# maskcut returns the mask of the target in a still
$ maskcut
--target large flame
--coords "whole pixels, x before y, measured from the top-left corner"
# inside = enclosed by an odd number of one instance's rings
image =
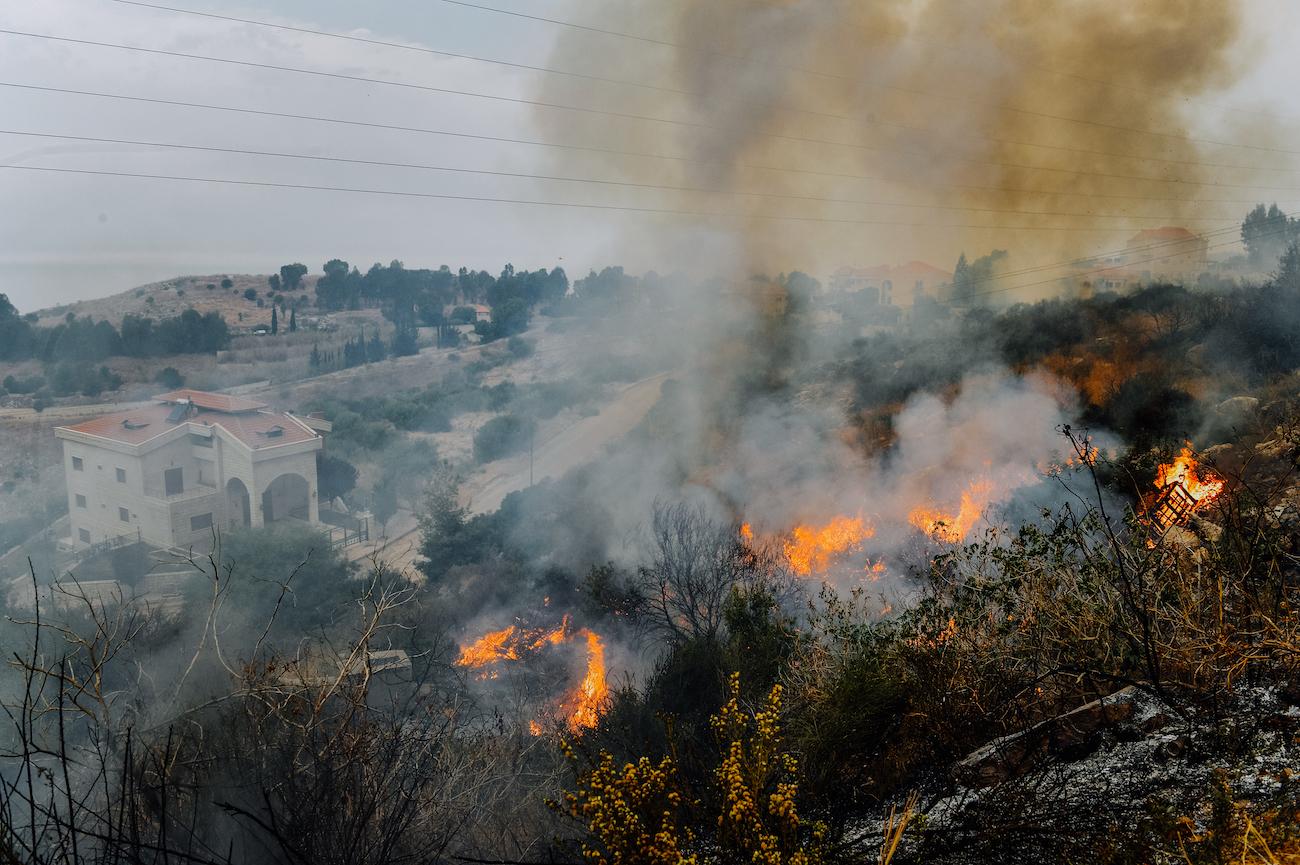
[[[959,507],[956,514],[926,505],[915,508],[909,513],[909,522],[935,539],[947,543],[959,543],[965,540],[982,516],[992,495],[993,485],[989,480],[977,480],[972,482],[962,494]]]
[[[783,552],[792,570],[800,576],[808,576],[826,571],[835,559],[846,554],[860,550],[863,541],[874,536],[874,528],[861,517],[838,516],[822,526],[806,525],[796,526],[783,544]]]
[[[571,731],[591,727],[597,723],[599,709],[608,697],[603,641],[597,634],[586,628],[570,632],[570,620],[567,614],[558,626],[552,629],[512,626],[486,634],[462,648],[455,665],[480,671],[478,679],[497,679],[496,664],[507,661],[518,661],[551,645],[560,645],[577,638],[585,639],[587,652],[584,677],[576,688],[559,701],[558,707]],[[544,729],[538,721],[531,721],[528,727],[535,736]]]
[[[573,730],[593,727],[597,724],[599,710],[608,696],[603,642],[596,633],[584,628],[577,633],[586,639],[587,646],[587,665],[586,672],[580,684],[561,704],[561,710],[566,714],[568,727]]]
[[[1160,465],[1157,470],[1156,485],[1158,489],[1163,490],[1171,484],[1178,483],[1191,497],[1198,508],[1210,502],[1220,494],[1224,487],[1224,482],[1212,474],[1201,469],[1188,444],[1183,447],[1178,457],[1171,463]]]

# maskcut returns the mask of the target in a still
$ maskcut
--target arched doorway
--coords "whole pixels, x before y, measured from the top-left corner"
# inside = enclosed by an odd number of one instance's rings
[[[276,477],[267,487],[262,496],[262,515],[264,523],[270,523],[290,519],[309,521],[311,517],[309,500],[310,486],[307,480],[298,474],[288,473]]]
[[[226,513],[229,528],[234,529],[251,527],[251,518],[250,495],[246,486],[239,478],[231,478],[226,485]]]

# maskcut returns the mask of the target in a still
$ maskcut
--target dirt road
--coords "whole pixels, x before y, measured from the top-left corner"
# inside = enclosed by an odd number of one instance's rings
[[[550,478],[555,478],[598,457],[604,447],[625,435],[638,425],[659,398],[662,385],[671,373],[662,373],[624,387],[597,415],[578,419],[570,424],[549,430],[546,438],[535,443],[532,461],[532,479],[534,483]],[[529,455],[525,454],[487,464],[468,477],[462,486],[462,497],[468,500],[471,514],[481,514],[495,511],[508,494],[528,487],[530,480]],[[404,525],[392,532],[386,542],[349,548],[349,558],[355,561],[365,559],[376,553],[391,569],[412,570],[418,557],[419,533],[412,516],[403,515]]]
[[[643,418],[659,397],[662,384],[669,374],[663,373],[629,385],[596,415],[580,419],[568,426],[552,432],[550,437],[535,443],[532,459],[532,480],[535,484],[549,478],[557,478],[597,457],[603,447],[631,431]],[[462,485],[462,495],[468,499],[471,513],[487,513],[497,510],[508,493],[528,488],[530,481],[530,459],[527,453],[506,459],[499,460],[482,467]]]

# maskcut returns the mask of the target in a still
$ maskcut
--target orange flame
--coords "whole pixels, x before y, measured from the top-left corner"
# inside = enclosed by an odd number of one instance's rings
[[[462,649],[454,665],[473,669],[479,669],[504,661],[517,661],[525,654],[535,653],[547,645],[558,645],[568,638],[569,618],[566,614],[557,628],[549,631],[540,628],[526,629],[513,625],[497,631],[490,632]],[[485,671],[479,678],[496,678],[496,673]]]
[[[1174,483],[1179,483],[1193,499],[1198,507],[1208,504],[1220,494],[1224,487],[1224,482],[1208,472],[1204,472],[1204,478],[1198,464],[1192,453],[1191,447],[1189,443],[1182,448],[1178,457],[1171,463],[1159,465],[1155,485],[1162,490]]]
[[[938,509],[922,506],[913,509],[909,515],[909,522],[935,539],[947,543],[959,543],[965,540],[981,517],[992,493],[992,483],[986,480],[979,480],[971,483],[962,494],[959,509],[955,515]]]
[[[587,640],[587,670],[579,686],[562,702],[561,708],[567,715],[570,729],[576,731],[580,729],[593,727],[597,724],[599,710],[608,696],[603,642],[597,634],[585,628],[577,632]]]
[[[560,702],[559,707],[572,731],[595,726],[600,708],[608,696],[603,642],[598,635],[586,628],[571,633],[569,616],[565,615],[559,627],[549,630],[543,628],[527,629],[514,625],[486,634],[463,648],[454,664],[478,670],[505,661],[518,661],[551,645],[561,645],[576,637],[584,638],[587,646],[585,675],[578,686]],[[497,679],[498,671],[491,669],[480,672],[479,679]],[[529,728],[532,735],[540,735],[543,729],[538,721],[530,721]]]
[[[459,656],[454,663],[458,666],[477,668],[503,660],[517,660],[519,656],[517,650],[517,642],[514,638],[520,629],[512,625],[498,631],[490,632],[468,646],[463,647]]]
[[[794,528],[790,538],[783,543],[783,551],[792,570],[801,577],[826,571],[837,557],[861,549],[862,542],[875,534],[874,528],[861,517],[837,516],[823,526],[800,525]]]

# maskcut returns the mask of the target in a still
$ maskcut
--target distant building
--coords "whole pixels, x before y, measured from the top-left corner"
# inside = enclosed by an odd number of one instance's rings
[[[1123,252],[1074,261],[1074,273],[1065,280],[1065,287],[1078,297],[1090,297],[1103,292],[1122,293],[1135,290],[1142,286],[1162,283],[1193,284],[1210,269],[1207,239],[1184,228],[1168,226],[1156,229],[1143,229],[1129,238]]]
[[[161,547],[184,547],[210,539],[213,530],[261,525],[290,519],[319,523],[316,454],[324,445],[320,432],[329,426],[310,419],[268,410],[265,404],[236,396],[183,389],[157,396],[151,405],[105,415],[83,423],[55,428],[55,435],[62,440],[73,545],[82,547],[130,536]]]
[[[953,274],[922,261],[911,261],[906,264],[897,266],[884,265],[868,268],[842,268],[831,275],[829,286],[833,293],[854,293],[865,292],[878,303],[908,310],[922,298],[946,302],[949,298]]]
[[[1132,271],[1145,272],[1184,279],[1197,276],[1206,270],[1207,262],[1208,240],[1184,228],[1167,226],[1162,228],[1141,230],[1128,240],[1123,256],[1123,264]]]

